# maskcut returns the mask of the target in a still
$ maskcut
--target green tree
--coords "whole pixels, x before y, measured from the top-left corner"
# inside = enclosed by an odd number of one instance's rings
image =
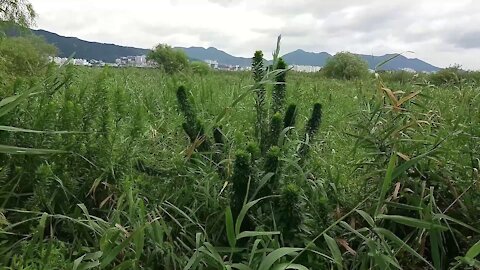
[[[0,21],[9,22],[17,24],[23,27],[28,27],[35,24],[36,14],[31,3],[25,0],[0,0]]]
[[[0,39],[0,86],[8,85],[18,78],[31,78],[41,73],[47,65],[48,61],[48,57],[56,54],[57,50],[54,46],[46,43],[42,38],[31,35],[23,37],[12,37]]]
[[[166,72],[170,74],[181,71],[187,68],[189,64],[187,55],[181,50],[175,49],[170,46],[166,44],[159,44],[147,56],[147,60],[152,61],[160,68]]]
[[[349,80],[364,77],[368,75],[368,64],[362,59],[360,57],[349,52],[340,52],[331,58],[327,60],[327,62],[323,69],[324,74],[329,78],[344,79]]]

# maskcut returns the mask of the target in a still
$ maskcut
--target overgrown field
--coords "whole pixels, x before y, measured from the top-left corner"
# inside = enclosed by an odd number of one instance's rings
[[[277,82],[284,72],[272,72],[256,82],[250,72],[219,72],[167,75],[155,69],[67,68],[51,68],[33,84],[21,83],[2,89],[0,107],[0,146],[0,267],[7,269],[441,269],[478,269],[480,263],[474,259],[480,252],[480,187],[478,170],[480,165],[480,86],[470,83],[435,86],[420,78],[398,82],[373,77],[355,81],[331,80],[318,75],[286,72],[286,85]],[[259,104],[258,88],[266,88],[266,95]],[[285,99],[280,102],[275,91],[284,91]],[[263,106],[263,118],[258,117],[258,107]]]

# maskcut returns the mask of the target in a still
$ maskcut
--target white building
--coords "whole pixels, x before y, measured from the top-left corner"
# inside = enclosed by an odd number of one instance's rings
[[[302,72],[316,72],[322,69],[318,66],[313,66],[297,65],[291,65],[290,67],[293,71]]]
[[[216,69],[220,68],[219,67],[219,65],[218,61],[212,60],[204,60],[204,62],[208,64],[211,68]]]

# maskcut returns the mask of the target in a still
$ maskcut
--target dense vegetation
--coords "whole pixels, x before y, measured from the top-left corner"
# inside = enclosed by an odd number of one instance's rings
[[[254,53],[251,72],[215,72],[197,63],[186,69],[126,69],[59,67],[47,63],[46,57],[54,51],[38,39],[1,37],[0,42],[1,78],[0,93],[0,268],[5,269],[369,269],[478,269],[480,249],[480,124],[479,87],[475,72],[465,72],[455,66],[432,75],[414,75],[402,72],[355,76],[348,67],[355,59],[346,54],[338,58],[339,79],[329,79],[321,74],[303,74],[289,71],[277,48],[272,65],[266,67],[261,50]],[[33,17],[25,1],[13,1],[27,6],[11,9]]]
[[[465,81],[436,87],[417,77],[403,83],[382,81],[382,75],[349,81],[326,79],[318,75],[287,72],[281,58],[269,69],[263,68],[262,54],[257,52],[252,73],[185,73],[167,74],[157,70],[127,69],[97,69],[50,66],[33,81],[2,87],[0,143],[2,147],[1,166],[0,265],[12,269],[227,269],[419,269],[475,268],[479,237],[479,160],[480,110],[477,84]]]

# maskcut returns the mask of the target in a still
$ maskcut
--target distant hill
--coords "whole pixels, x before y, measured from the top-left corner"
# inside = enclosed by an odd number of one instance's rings
[[[101,60],[107,62],[113,62],[118,58],[124,56],[143,55],[149,53],[148,49],[121,46],[117,45],[86,41],[73,37],[66,37],[50,32],[43,30],[33,30],[34,34],[44,37],[46,41],[55,45],[59,49],[60,57],[68,57],[74,53],[76,58],[92,59]],[[190,59],[202,60],[215,60],[221,64],[230,65],[238,65],[244,67],[251,65],[251,58],[239,57],[234,56],[213,47],[206,48],[198,47],[177,47],[184,50]],[[286,54],[283,57],[287,63],[296,65],[323,66],[326,62],[332,56],[326,52],[314,53],[299,49]],[[407,68],[419,71],[433,72],[439,70],[439,68],[421,60],[416,58],[411,59],[404,56],[400,56],[383,65],[381,69],[386,70],[399,70]],[[394,54],[389,54],[381,56],[363,55],[358,55],[368,62],[370,68],[374,69],[376,65],[390,58]]]
[[[412,69],[417,71],[434,72],[439,70],[439,68],[419,59],[415,58],[408,58],[402,55],[401,55],[388,62],[381,66],[379,69],[384,70],[399,70],[409,68],[407,69]],[[363,55],[359,54],[359,56],[365,60],[369,65],[370,68],[373,69],[379,64],[395,56],[395,54],[389,54],[381,56]]]
[[[43,30],[33,30],[34,34],[44,37],[47,42],[55,45],[59,50],[59,57],[68,57],[75,53],[75,58],[92,59],[100,60],[113,63],[118,58],[125,56],[145,55],[150,51],[146,49],[135,48],[116,45],[85,41],[74,37],[66,37],[50,32]]]
[[[327,60],[333,56],[325,52],[316,53],[304,51],[300,49],[282,56],[287,63],[297,65],[324,66]],[[380,66],[379,70],[401,70],[406,68],[418,71],[432,72],[440,70],[439,68],[416,58],[411,59],[401,55]],[[374,69],[379,64],[395,56],[395,54],[389,54],[381,56],[377,56],[357,54],[368,63],[370,69]]]
[[[289,53],[283,56],[283,59],[288,63],[292,65],[299,65],[320,66],[324,66],[327,60],[327,59],[331,57],[331,55],[325,52],[317,53],[304,51],[304,50],[299,49],[297,50]]]
[[[181,47],[177,48],[184,50],[188,57],[192,59],[207,60],[214,60],[222,64],[229,65],[250,66],[252,61],[251,58],[236,57],[229,54],[223,51],[217,49],[213,47],[210,47],[206,49],[201,47],[191,47],[187,48]]]

